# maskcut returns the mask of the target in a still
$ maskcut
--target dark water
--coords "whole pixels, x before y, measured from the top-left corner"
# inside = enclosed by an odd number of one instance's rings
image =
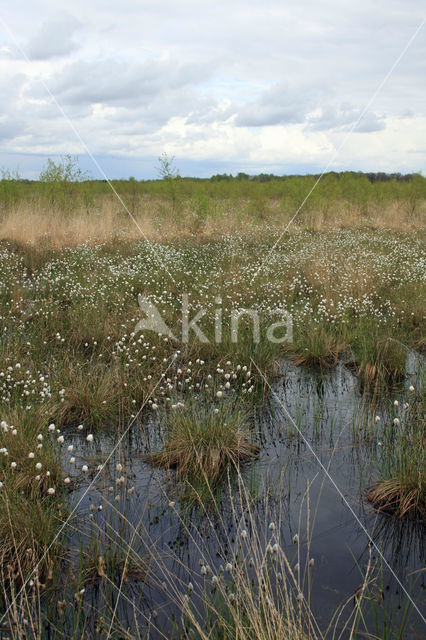
[[[222,491],[219,512],[212,509],[203,514],[199,509],[180,506],[173,474],[152,468],[144,459],[150,448],[155,449],[161,439],[161,427],[153,421],[132,427],[86,496],[85,491],[91,478],[81,481],[70,494],[71,506],[82,500],[77,509],[78,519],[70,539],[76,563],[80,548],[96,543],[102,555],[114,552],[123,559],[128,544],[132,545],[132,557],[141,559],[141,567],[145,566],[153,548],[157,560],[152,560],[145,576],[143,568],[130,573],[117,609],[117,616],[125,628],[133,629],[137,627],[150,638],[163,637],[156,629],[161,629],[166,637],[173,637],[173,616],[179,625],[179,607],[175,604],[191,580],[194,586],[194,598],[205,579],[200,574],[200,564],[209,564],[215,574],[241,543],[240,529],[246,528],[250,538],[255,527],[262,544],[270,535],[268,524],[272,519],[277,525],[276,535],[293,565],[298,559],[293,537],[297,533],[300,539],[300,565],[304,567],[309,556],[315,559],[312,575],[311,606],[320,627],[325,629],[337,607],[352,597],[362,583],[362,575],[369,560],[377,564],[378,579],[372,589],[382,598],[397,623],[407,601],[402,584],[424,615],[425,605],[425,531],[420,521],[398,522],[385,515],[376,513],[364,498],[366,489],[377,476],[377,456],[382,431],[398,412],[403,420],[402,404],[409,394],[407,385],[419,383],[415,357],[408,361],[409,374],[404,386],[379,402],[362,393],[358,379],[342,364],[329,373],[321,373],[284,363],[267,403],[255,412],[254,425],[261,448],[259,458],[243,468],[244,485],[256,499],[249,517],[244,500],[232,499],[226,486]],[[81,435],[70,436],[79,466],[86,460],[92,469],[106,459],[117,440],[116,434],[97,436],[90,446]],[[104,609],[106,600],[113,609],[117,593],[114,587],[104,588],[103,581],[95,580],[87,588],[82,600],[88,616]],[[422,638],[424,631],[421,615],[410,606],[410,618],[403,638]],[[372,607],[365,609],[371,632],[382,633],[374,627]],[[369,535],[383,556],[369,544]],[[117,486],[116,479],[123,475],[125,482]],[[123,464],[123,471],[116,472],[116,463]],[[397,410],[392,404],[395,398],[401,403]],[[374,420],[375,414],[382,416],[379,425]],[[305,493],[309,483],[309,508]],[[238,495],[238,489],[233,485],[231,495]],[[308,530],[310,534],[309,553],[307,547]],[[173,507],[168,506],[171,499],[177,502]],[[130,495],[125,490],[136,487]]]

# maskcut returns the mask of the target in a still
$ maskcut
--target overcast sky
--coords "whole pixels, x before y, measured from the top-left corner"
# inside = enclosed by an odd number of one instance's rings
[[[24,177],[36,178],[48,158],[68,153],[79,155],[80,165],[96,177],[100,175],[69,123],[42,84],[48,87],[108,177],[155,178],[157,157],[163,152],[173,155],[182,175],[209,176],[216,173],[245,171],[249,173],[272,172],[279,174],[317,172],[325,168],[424,18],[425,6],[421,0],[382,1],[254,0],[168,0],[100,0],[65,2],[61,0],[18,0],[0,3],[0,73],[0,167],[16,170]],[[334,170],[426,172],[426,28],[425,24],[330,166]]]

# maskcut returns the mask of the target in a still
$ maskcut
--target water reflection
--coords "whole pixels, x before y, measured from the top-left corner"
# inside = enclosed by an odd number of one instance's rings
[[[243,469],[244,486],[250,496],[250,517],[245,499],[238,499],[238,490],[232,478],[221,490],[219,510],[211,509],[203,513],[197,508],[179,504],[174,474],[153,468],[143,459],[147,452],[158,447],[162,437],[161,424],[152,420],[144,425],[135,425],[78,508],[79,521],[68,541],[76,551],[96,539],[101,553],[132,547],[132,556],[147,563],[147,548],[156,549],[157,560],[149,558],[149,571],[144,578],[129,574],[117,613],[123,625],[135,623],[135,613],[141,628],[150,629],[149,637],[161,637],[155,626],[172,635],[175,620],[179,620],[178,593],[184,591],[189,581],[194,584],[194,592],[205,583],[199,568],[206,560],[216,573],[238,543],[241,527],[256,529],[258,536],[267,543],[269,521],[277,522],[277,537],[293,562],[295,553],[293,538],[297,533],[302,541],[299,561],[303,562],[308,552],[316,560],[313,572],[312,609],[322,626],[326,626],[336,607],[358,590],[370,552],[365,527],[402,583],[412,590],[417,603],[424,602],[423,574],[419,573],[425,558],[424,526],[421,522],[398,521],[373,511],[363,498],[377,471],[376,457],[378,438],[374,417],[379,412],[384,423],[390,414],[390,400],[363,393],[358,380],[343,364],[325,374],[296,367],[285,361],[274,384],[274,392],[267,405],[254,411],[254,426],[261,448],[259,458]],[[76,458],[89,460],[92,469],[105,460],[115,441],[114,433],[96,437],[96,449],[76,434],[72,439]],[[98,580],[87,591],[87,604],[98,609],[103,597],[114,603],[114,591]],[[389,601],[402,602],[401,590],[391,571],[383,566],[382,581]],[[361,525],[355,520],[337,491],[324,474],[298,429],[302,432],[356,514]],[[83,482],[70,493],[70,504],[76,504],[88,484]],[[287,418],[283,405],[294,419],[298,430]],[[411,362],[410,380],[419,372]],[[421,619],[414,619],[413,626],[421,629]],[[403,399],[404,390],[398,389],[398,398]],[[116,464],[124,468],[118,473]]]

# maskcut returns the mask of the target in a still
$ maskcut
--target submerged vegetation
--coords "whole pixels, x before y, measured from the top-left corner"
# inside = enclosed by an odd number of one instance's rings
[[[117,181],[113,183],[146,238],[101,181],[88,181],[67,157],[61,165],[48,164],[40,182],[30,183],[6,174],[0,182],[0,564],[3,580],[3,613],[13,639],[43,638],[46,627],[65,638],[173,638],[300,640],[333,637],[372,637],[364,607],[373,600],[380,609],[371,554],[363,561],[361,581],[340,599],[356,603],[343,622],[341,608],[318,622],[314,611],[322,590],[315,586],[310,517],[319,511],[307,499],[317,468],[302,480],[297,472],[307,456],[302,437],[317,445],[319,454],[339,452],[341,433],[348,432],[344,445],[360,458],[360,498],[377,509],[374,516],[424,525],[426,516],[425,437],[421,382],[409,379],[407,363],[413,354],[418,372],[424,363],[424,245],[425,179],[420,176],[382,178],[348,173],[326,175],[293,225],[282,234],[315,177],[221,176],[199,181],[182,178],[166,163],[162,182]],[[360,398],[360,404],[330,417],[322,382],[334,371],[346,373]],[[304,399],[283,397],[276,407],[268,383],[280,394],[292,377],[278,365],[284,360],[319,375]],[[165,330],[158,332],[137,325],[150,314],[140,310],[140,297],[160,314]],[[384,608],[374,623],[384,638],[405,637],[406,617],[393,633]],[[292,501],[299,504],[308,524],[294,528],[286,510]],[[261,418],[271,412],[274,435],[270,436]],[[295,421],[291,425],[280,411],[288,407]],[[197,317],[197,330],[187,323]],[[315,397],[323,404],[312,409]]]

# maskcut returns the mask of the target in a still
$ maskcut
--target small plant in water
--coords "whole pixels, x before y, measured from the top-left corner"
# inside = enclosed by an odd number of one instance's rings
[[[214,483],[228,467],[238,467],[239,462],[255,456],[260,448],[253,442],[247,423],[247,414],[226,401],[219,402],[216,407],[211,404],[201,404],[191,400],[167,413],[164,417],[167,439],[162,450],[149,456],[150,461],[157,466],[165,468],[176,468],[179,474],[190,481],[202,477],[209,482]]]
[[[367,498],[378,510],[392,513],[396,517],[401,518],[405,516],[420,517],[426,523],[426,488],[424,419],[420,398],[413,398],[412,403],[405,404],[403,410],[406,414],[401,418],[395,418],[385,431],[385,436],[381,448],[381,477],[368,491]]]

